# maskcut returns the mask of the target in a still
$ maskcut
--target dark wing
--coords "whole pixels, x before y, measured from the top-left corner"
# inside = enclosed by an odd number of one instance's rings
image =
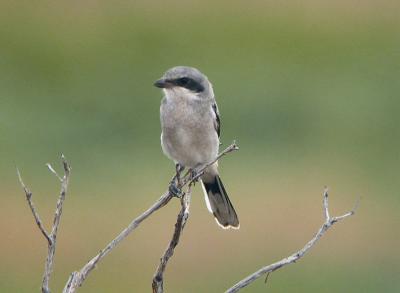
[[[220,118],[217,104],[215,102],[212,104],[212,108],[214,112],[216,117],[215,116],[214,126],[216,131],[218,135],[219,138],[220,136]]]

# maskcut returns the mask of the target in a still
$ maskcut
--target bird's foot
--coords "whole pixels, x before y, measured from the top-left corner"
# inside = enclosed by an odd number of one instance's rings
[[[174,180],[170,182],[169,187],[169,191],[174,197],[181,198],[183,193],[181,189],[179,184],[177,184],[175,180]]]
[[[175,165],[176,171],[176,173],[175,178],[177,182],[178,187],[179,186],[182,186],[182,182],[181,173],[184,171],[185,167],[178,163]]]
[[[190,175],[189,179],[193,184],[194,186],[197,181],[198,183],[201,174],[200,173],[197,169],[193,168],[194,169],[190,169]]]

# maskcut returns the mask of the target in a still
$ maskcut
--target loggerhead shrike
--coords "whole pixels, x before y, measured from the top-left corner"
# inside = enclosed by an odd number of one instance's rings
[[[162,88],[165,95],[160,105],[160,115],[162,132],[161,137],[161,145],[164,153],[176,163],[177,175],[179,181],[179,173],[186,167],[195,171],[215,159],[218,154],[220,130],[220,121],[218,108],[215,99],[212,85],[204,74],[192,67],[178,66],[167,70],[163,77],[154,83],[155,87]],[[213,214],[218,224],[225,229],[231,228],[239,229],[239,220],[218,173],[217,162],[205,170],[201,178],[201,184],[203,189],[208,210]]]

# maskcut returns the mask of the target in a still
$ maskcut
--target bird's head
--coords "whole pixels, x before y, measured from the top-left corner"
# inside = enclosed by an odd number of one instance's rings
[[[207,98],[212,99],[214,96],[212,86],[207,77],[203,74],[197,69],[192,67],[182,66],[178,66],[170,69],[166,71],[164,75],[158,80],[153,85],[157,87],[163,89],[167,95],[188,95],[193,96],[199,98]]]

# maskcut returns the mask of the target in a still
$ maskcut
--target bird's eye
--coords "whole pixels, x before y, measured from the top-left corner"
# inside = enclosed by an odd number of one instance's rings
[[[189,78],[184,78],[186,77],[178,79],[178,83],[180,86],[184,86],[189,84],[190,80]]]

